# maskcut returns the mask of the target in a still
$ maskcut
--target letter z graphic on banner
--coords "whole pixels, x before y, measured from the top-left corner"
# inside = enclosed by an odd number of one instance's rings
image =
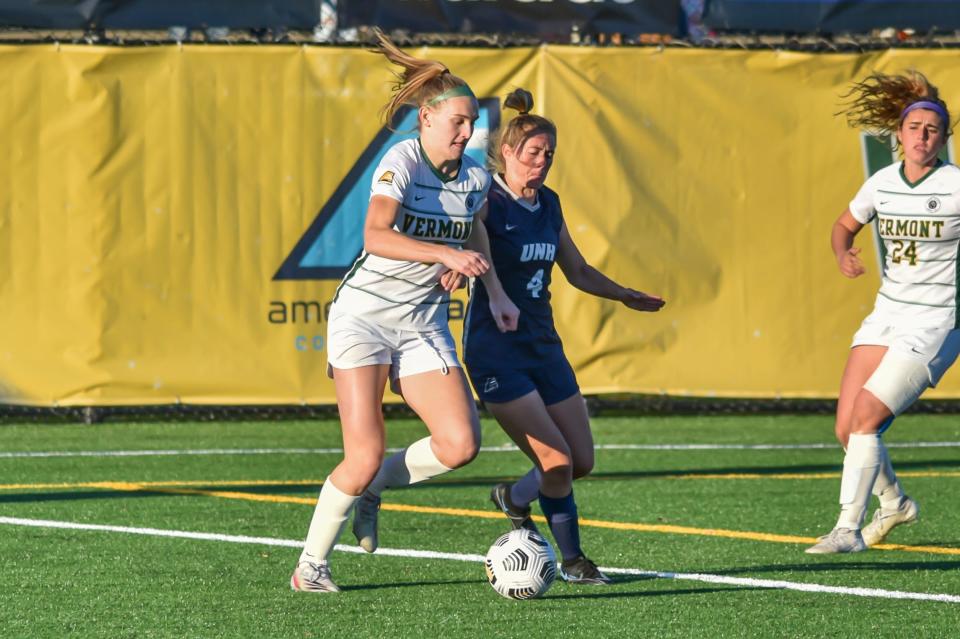
[[[363,152],[274,275],[273,280],[338,280],[346,273],[363,249],[363,225],[374,171],[388,150],[402,140],[416,137],[417,110],[407,107],[399,112],[394,122],[393,130],[385,126],[381,129]],[[485,166],[488,135],[499,126],[499,98],[481,99],[479,117],[466,154]]]

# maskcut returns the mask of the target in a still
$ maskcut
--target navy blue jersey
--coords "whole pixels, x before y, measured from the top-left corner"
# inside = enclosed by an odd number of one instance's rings
[[[495,177],[488,196],[488,212],[485,225],[490,240],[491,256],[498,276],[506,293],[520,311],[518,330],[514,332],[500,333],[490,312],[488,294],[481,281],[477,279],[467,314],[464,332],[464,361],[469,366],[495,370],[507,366],[517,369],[538,366],[564,357],[561,340],[555,329],[550,299],[549,285],[559,243],[559,235],[563,220],[559,199],[556,193],[544,186],[538,190],[538,207],[533,211],[526,202],[515,200],[500,178]]]

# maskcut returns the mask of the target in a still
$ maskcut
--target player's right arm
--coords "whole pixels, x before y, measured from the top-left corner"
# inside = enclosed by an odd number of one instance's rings
[[[500,332],[517,331],[520,311],[505,292],[493,265],[492,254],[489,237],[486,227],[486,221],[489,204],[485,204],[476,214],[476,219],[466,245],[476,250],[488,258],[491,268],[480,278],[487,290],[491,314]]]
[[[401,204],[397,199],[384,195],[374,195],[370,201],[364,226],[364,250],[368,253],[390,259],[415,262],[440,263],[450,269],[471,277],[480,276],[489,269],[489,264],[482,254],[469,250],[460,250],[444,245],[414,239],[395,230],[394,223]]]
[[[831,234],[831,245],[841,273],[847,277],[854,278],[861,275],[866,271],[859,256],[860,249],[853,246],[854,239],[864,225],[855,218],[848,207],[834,223]]]

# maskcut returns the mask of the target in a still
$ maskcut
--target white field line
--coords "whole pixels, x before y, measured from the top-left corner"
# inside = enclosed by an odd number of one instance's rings
[[[891,599],[960,603],[960,596],[948,594],[923,593],[867,588],[831,586],[778,580],[732,577],[719,575],[692,573],[680,573],[623,568],[601,567],[603,571],[608,573],[745,587],[792,590],[804,592]],[[298,548],[302,548],[302,541],[272,538],[120,526],[89,524],[60,521],[0,517],[0,525],[4,525],[119,533],[198,540]],[[376,551],[376,555],[475,562],[483,562],[484,556],[476,554],[462,554],[410,549],[381,548]],[[334,548],[339,551],[361,554],[365,552],[359,547],[338,544]]]
[[[0,452],[0,459],[38,458],[99,457],[132,457],[205,455],[209,456],[232,455],[250,455],[343,454],[342,448],[210,448],[208,449],[130,450],[102,451],[12,451]],[[596,450],[678,451],[693,451],[740,450],[752,451],[767,450],[797,450],[840,449],[837,443],[812,443],[806,444],[603,444],[594,446]],[[960,442],[918,442],[886,443],[887,448],[951,448],[960,447]],[[503,452],[514,452],[518,450],[514,445],[481,447],[481,451],[490,453]],[[388,448],[387,453],[399,452],[400,448]]]

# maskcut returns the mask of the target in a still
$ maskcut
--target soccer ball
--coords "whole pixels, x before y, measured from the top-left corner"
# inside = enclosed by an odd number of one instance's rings
[[[489,582],[496,592],[505,598],[521,600],[539,597],[549,589],[556,577],[556,557],[550,544],[541,536],[535,532],[525,529],[515,529],[499,537],[490,548],[485,559],[485,568]]]

